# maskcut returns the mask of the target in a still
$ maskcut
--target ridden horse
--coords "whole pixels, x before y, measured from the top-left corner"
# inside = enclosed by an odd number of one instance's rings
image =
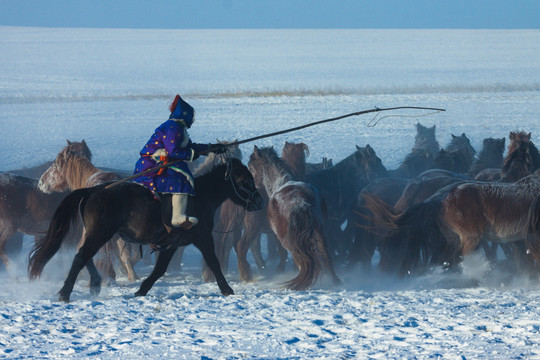
[[[60,151],[55,160],[49,168],[41,177],[39,181],[39,189],[45,193],[69,191],[98,185],[108,181],[113,181],[121,179],[117,174],[110,172],[104,172],[97,168],[91,163],[90,159],[73,150],[72,146],[69,144]],[[125,243],[121,238],[116,237],[113,241],[116,245],[121,262],[128,275],[128,279],[132,282],[138,278],[133,268],[131,256],[132,250],[130,245]],[[104,269],[107,275],[114,279],[115,275],[114,269],[112,265],[111,254],[115,249],[110,244],[104,249],[105,259],[99,264],[100,269]],[[83,226],[83,234],[85,230]]]
[[[375,198],[368,199],[370,210],[376,215],[378,223],[394,234],[388,244],[394,250],[384,253],[380,260],[385,266],[400,267],[402,272],[409,271],[421,263],[438,262],[429,260],[433,257],[444,260],[458,257],[447,254],[467,255],[474,251],[482,240],[488,240],[502,244],[523,241],[527,232],[526,222],[530,206],[540,190],[540,172],[538,169],[535,173],[513,183],[482,183],[466,182],[444,188],[424,202],[412,206],[402,213],[397,213]],[[404,257],[396,258],[404,245],[408,246],[407,253],[410,257],[405,264]],[[442,247],[448,253],[444,256],[439,256],[438,248]],[[534,256],[538,256],[533,248],[529,248]]]
[[[361,189],[376,178],[387,176],[388,173],[382,162],[370,145],[364,147],[356,147],[356,151],[332,167],[327,169],[307,174],[306,181],[314,186],[319,192],[326,205],[328,216],[325,226],[326,238],[331,256],[338,260],[344,260],[352,240],[352,233],[346,233],[340,228],[347,219],[355,204],[359,193]]]
[[[232,199],[235,203],[244,205],[248,211],[260,209],[262,205],[262,199],[256,189],[253,178],[248,169],[237,159],[232,159],[226,164],[219,164],[207,174],[201,174],[195,178],[196,195],[190,198],[193,203],[194,214],[199,220],[198,225],[186,230],[168,232],[166,226],[170,224],[170,194],[162,194],[162,201],[158,200],[150,190],[136,183],[130,182],[120,183],[108,188],[106,184],[75,190],[62,201],[55,213],[46,236],[38,241],[30,254],[29,261],[29,275],[32,280],[40,275],[46,264],[58,250],[70,225],[80,213],[86,226],[86,230],[82,244],[74,258],[71,268],[62,288],[59,293],[61,301],[68,302],[79,272],[85,265],[91,273],[91,293],[99,294],[101,281],[92,259],[99,249],[117,233],[128,241],[139,244],[153,244],[160,248],[158,259],[150,276],[144,281],[135,296],[144,296],[165,272],[169,263],[178,247],[193,244],[201,251],[204,259],[213,271],[222,294],[229,295],[234,293],[228,284],[220,268],[219,262],[215,254],[212,233],[215,210],[227,199]]]
[[[328,271],[335,283],[340,283],[339,279],[335,273],[326,247],[323,218],[321,207],[321,200],[317,191],[313,186],[307,183],[294,180],[287,165],[277,155],[273,147],[259,148],[254,145],[254,151],[251,155],[248,165],[258,187],[268,197],[267,216],[269,224],[283,247],[290,252],[296,265],[299,269],[299,274],[285,284],[288,289],[303,290],[309,287],[318,277],[323,270]],[[240,259],[243,254],[239,254],[239,266]],[[242,261],[247,262],[243,256]]]

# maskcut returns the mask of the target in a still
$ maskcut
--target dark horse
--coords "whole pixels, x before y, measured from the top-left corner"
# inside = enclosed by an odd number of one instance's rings
[[[36,236],[45,232],[56,208],[67,193],[62,193],[46,194],[38,189],[38,180],[10,174],[0,174],[0,256],[7,268],[9,264],[9,257],[5,250],[7,240],[18,231],[30,235]]]
[[[375,214],[379,224],[394,234],[385,244],[391,248],[381,254],[381,267],[390,268],[400,267],[403,273],[417,266],[429,263],[437,263],[432,258],[459,260],[459,255],[467,255],[474,251],[483,239],[502,244],[525,240],[527,230],[526,221],[531,204],[540,191],[540,171],[534,173],[514,183],[481,183],[467,182],[455,184],[443,189],[425,201],[412,206],[402,213],[397,213],[376,198],[369,198],[368,208]],[[531,247],[532,256],[538,256],[536,249]],[[442,258],[440,249],[446,253]]]
[[[71,268],[62,288],[59,293],[61,301],[68,302],[76,279],[82,268],[86,265],[91,275],[91,293],[99,294],[101,280],[92,260],[97,251],[117,233],[130,242],[141,244],[153,244],[161,248],[154,270],[137,291],[135,296],[144,296],[158,279],[164,274],[171,259],[178,247],[193,244],[201,251],[204,259],[213,271],[222,294],[229,295],[234,293],[228,284],[220,268],[219,262],[215,254],[212,233],[214,214],[219,205],[228,199],[245,206],[248,211],[259,210],[262,205],[262,198],[256,189],[251,172],[237,159],[232,159],[226,164],[218,165],[207,174],[202,174],[195,178],[195,186],[198,194],[192,198],[194,214],[199,220],[199,224],[191,229],[168,233],[163,219],[170,219],[170,207],[163,204],[170,202],[170,194],[159,201],[150,190],[138,184],[127,182],[108,188],[106,184],[75,190],[63,200],[55,212],[46,236],[37,242],[29,256],[29,274],[31,279],[38,277],[46,264],[58,250],[72,222],[77,218],[78,209],[82,217],[86,230],[82,245],[75,256]]]

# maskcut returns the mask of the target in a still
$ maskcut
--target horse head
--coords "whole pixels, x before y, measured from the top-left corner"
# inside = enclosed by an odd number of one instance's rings
[[[534,171],[532,158],[529,149],[529,141],[525,142],[518,142],[512,145],[512,152],[509,152],[504,161],[503,167],[501,169],[501,182],[513,182],[518,180],[533,173]]]
[[[471,163],[474,158],[476,151],[471,145],[470,141],[463,132],[462,135],[458,136],[451,134],[452,138],[448,145],[445,149],[450,152],[459,152],[463,154]]]
[[[483,141],[483,147],[481,153],[485,153],[494,154],[501,157],[504,152],[505,142],[505,138],[498,138],[500,139],[492,138],[485,138]]]
[[[362,174],[362,176],[368,183],[379,177],[387,176],[387,171],[383,164],[381,160],[376,154],[372,147],[368,144],[363,148],[356,146],[357,151],[355,153],[355,157],[357,161],[358,169]]]
[[[309,150],[308,146],[304,143],[295,143],[285,142],[284,146],[283,146],[281,158],[285,161],[290,168],[292,174],[296,180],[304,181],[306,174],[306,157],[309,156]]]
[[[51,165],[43,174],[40,178],[38,183],[38,187],[42,192],[47,193],[67,191],[68,187],[68,182],[64,170],[66,164],[70,153],[69,149],[64,148],[57,156],[53,163]]]
[[[424,126],[417,122],[416,128],[417,126],[417,133],[415,139],[415,143],[412,150],[413,152],[416,150],[427,150],[432,154],[430,155],[434,155],[439,151],[440,147],[439,143],[436,139],[435,134],[436,126],[434,125],[429,128]]]
[[[232,157],[228,162],[225,174],[225,178],[231,181],[235,194],[237,197],[236,202],[246,206],[246,210],[253,211],[262,210],[264,202],[262,197],[256,187],[254,178],[252,174],[246,166],[242,164],[240,160]]]
[[[40,178],[38,185],[39,189],[45,193],[62,192],[69,189],[68,178],[67,180],[65,169],[69,158],[74,154],[88,160],[92,157],[92,155],[85,141],[79,142],[72,142],[67,139],[67,144],[58,154],[56,158],[48,169],[43,174]]]

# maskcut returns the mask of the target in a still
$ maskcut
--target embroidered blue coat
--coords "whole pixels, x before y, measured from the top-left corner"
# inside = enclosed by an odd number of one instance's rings
[[[193,161],[194,151],[198,152],[208,150],[209,144],[199,144],[191,142],[187,132],[185,122],[181,120],[169,119],[158,127],[147,143],[140,152],[140,158],[136,164],[134,174],[147,170],[163,163],[158,158],[150,156],[160,149],[165,149],[169,162],[177,160],[186,160],[166,168],[162,174],[158,175],[157,171],[145,175],[133,180],[142,184],[151,190],[156,192],[169,193],[183,193],[195,195],[193,176],[186,161]]]

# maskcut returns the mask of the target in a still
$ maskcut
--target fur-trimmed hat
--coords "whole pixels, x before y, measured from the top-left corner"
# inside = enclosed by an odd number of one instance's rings
[[[169,108],[171,112],[169,118],[170,120],[183,121],[187,128],[190,128],[193,122],[194,118],[194,111],[193,107],[183,100],[180,95],[176,95],[175,99],[174,99]]]

